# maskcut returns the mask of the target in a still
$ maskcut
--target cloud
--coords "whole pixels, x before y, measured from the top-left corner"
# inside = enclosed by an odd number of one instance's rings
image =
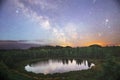
[[[77,26],[76,25],[72,23],[68,23],[64,28],[64,30],[66,34],[66,36],[67,36],[72,39],[75,40],[76,40],[78,36],[77,32],[77,28],[76,30]]]
[[[32,41],[32,43],[28,43],[28,41],[26,40],[19,40],[21,41],[15,40],[0,40],[0,49],[27,49],[31,47],[37,47],[42,45],[38,44],[34,44]]]
[[[67,23],[64,27],[60,28],[61,27],[57,27],[52,29],[53,31],[53,35],[54,35],[56,39],[54,39],[58,41],[60,45],[67,46],[76,46],[80,38],[79,37],[77,31],[77,26],[75,24],[71,23]]]
[[[39,7],[39,9],[44,10],[53,10],[57,9],[58,5],[58,1],[60,0],[33,0],[35,1],[31,0],[18,0],[24,4],[26,4],[30,7],[29,5],[31,5],[31,7],[32,9],[35,5],[35,7]]]
[[[46,29],[50,29],[51,27],[50,21],[48,17],[44,16],[40,16],[35,12],[31,11],[32,13],[31,17],[29,17],[33,19],[32,20],[39,24],[42,28]]]
[[[64,26],[55,25],[55,23],[50,22],[53,20],[49,19],[49,18],[48,16],[44,16],[38,13],[38,12],[27,6],[26,7],[25,3],[15,0],[16,6],[17,6],[22,9],[23,13],[26,17],[31,18],[29,19],[35,22],[35,23],[40,25],[43,29],[51,31],[49,32],[53,34],[50,35],[54,36],[54,40],[56,44],[64,46],[74,46],[79,45],[77,44],[80,39],[78,35],[77,28],[78,26],[73,23],[69,22],[64,24]],[[29,6],[32,5],[40,5],[40,8],[45,9],[52,9],[57,6],[53,6],[55,7],[51,6],[54,5],[45,1],[47,0],[40,0],[42,1],[36,0],[28,0],[28,2]]]
[[[73,23],[69,23],[67,24],[66,25],[64,28],[65,35],[67,36],[67,42],[68,40],[71,44],[72,43],[73,46],[79,45],[77,43],[79,42],[80,38],[80,37],[77,31],[78,27],[78,26]]]
[[[55,36],[55,40],[58,40],[56,41],[60,43],[57,44],[62,44],[62,45],[66,43],[66,38],[63,32],[62,33],[62,29],[60,32],[60,29],[56,28],[52,28],[53,34]]]
[[[52,3],[51,3],[47,0],[36,0],[32,1],[34,0],[29,0],[29,3],[35,5],[39,5],[42,10],[47,10],[51,9],[49,10],[56,9],[57,8],[57,4],[52,5],[54,4]]]
[[[23,14],[27,17],[31,19],[30,20],[34,21],[35,23],[40,25],[42,28],[46,29],[50,29],[51,27],[50,21],[48,17],[44,16],[41,15],[34,11],[30,8],[26,6],[24,6],[26,5],[21,2],[16,0],[15,2],[17,7],[18,6],[21,10],[22,9]],[[29,0],[27,1],[32,1],[30,0]],[[33,2],[34,2],[34,1],[33,0]]]
[[[46,29],[50,29],[51,28],[49,20],[47,20],[43,21],[41,24],[40,22],[41,26],[42,26]]]

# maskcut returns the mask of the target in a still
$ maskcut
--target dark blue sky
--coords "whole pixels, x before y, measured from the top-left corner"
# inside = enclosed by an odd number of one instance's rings
[[[4,0],[6,1],[2,0],[0,2],[0,40],[28,40],[31,42],[41,44],[61,45],[66,46],[66,45],[73,46],[86,46],[91,44],[112,45],[120,45],[120,1],[118,0]]]

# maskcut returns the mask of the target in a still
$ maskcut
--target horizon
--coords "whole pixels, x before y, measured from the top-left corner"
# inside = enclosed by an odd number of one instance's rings
[[[74,46],[76,47],[72,46],[65,46],[57,45],[43,44],[36,44],[36,42],[32,43],[34,42],[31,43],[31,41],[25,40],[17,40],[19,41],[11,40],[5,40],[7,41],[3,40],[0,40],[0,50],[4,49],[2,50],[6,49],[4,50],[15,49],[27,49],[34,48],[45,47],[49,46],[47,47],[59,47],[57,46],[65,48],[66,47],[76,48],[79,47],[79,48],[84,47],[96,46],[103,47],[119,47],[120,45],[109,45],[103,46],[99,44],[92,44],[85,46]]]
[[[1,0],[0,3],[0,45],[7,44],[6,42],[15,41],[22,43],[32,44],[43,45],[50,45],[57,46],[55,45],[63,46],[80,47],[89,46],[93,44],[97,44],[103,46],[120,46],[120,13],[120,1],[118,0]]]

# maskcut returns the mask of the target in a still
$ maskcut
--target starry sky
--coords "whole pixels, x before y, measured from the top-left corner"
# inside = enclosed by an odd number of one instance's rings
[[[75,47],[78,46],[87,46],[93,44],[98,44],[103,46],[110,45],[120,45],[120,0],[0,0],[0,40],[27,40],[29,44],[30,43],[43,44],[52,45],[71,46]]]

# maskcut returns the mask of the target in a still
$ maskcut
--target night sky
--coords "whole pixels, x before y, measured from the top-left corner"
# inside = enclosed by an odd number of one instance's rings
[[[99,44],[103,46],[110,45],[120,45],[120,0],[0,0],[0,40],[26,40],[30,43],[43,44],[51,45],[72,46],[74,47],[79,46],[87,46],[93,44]]]

